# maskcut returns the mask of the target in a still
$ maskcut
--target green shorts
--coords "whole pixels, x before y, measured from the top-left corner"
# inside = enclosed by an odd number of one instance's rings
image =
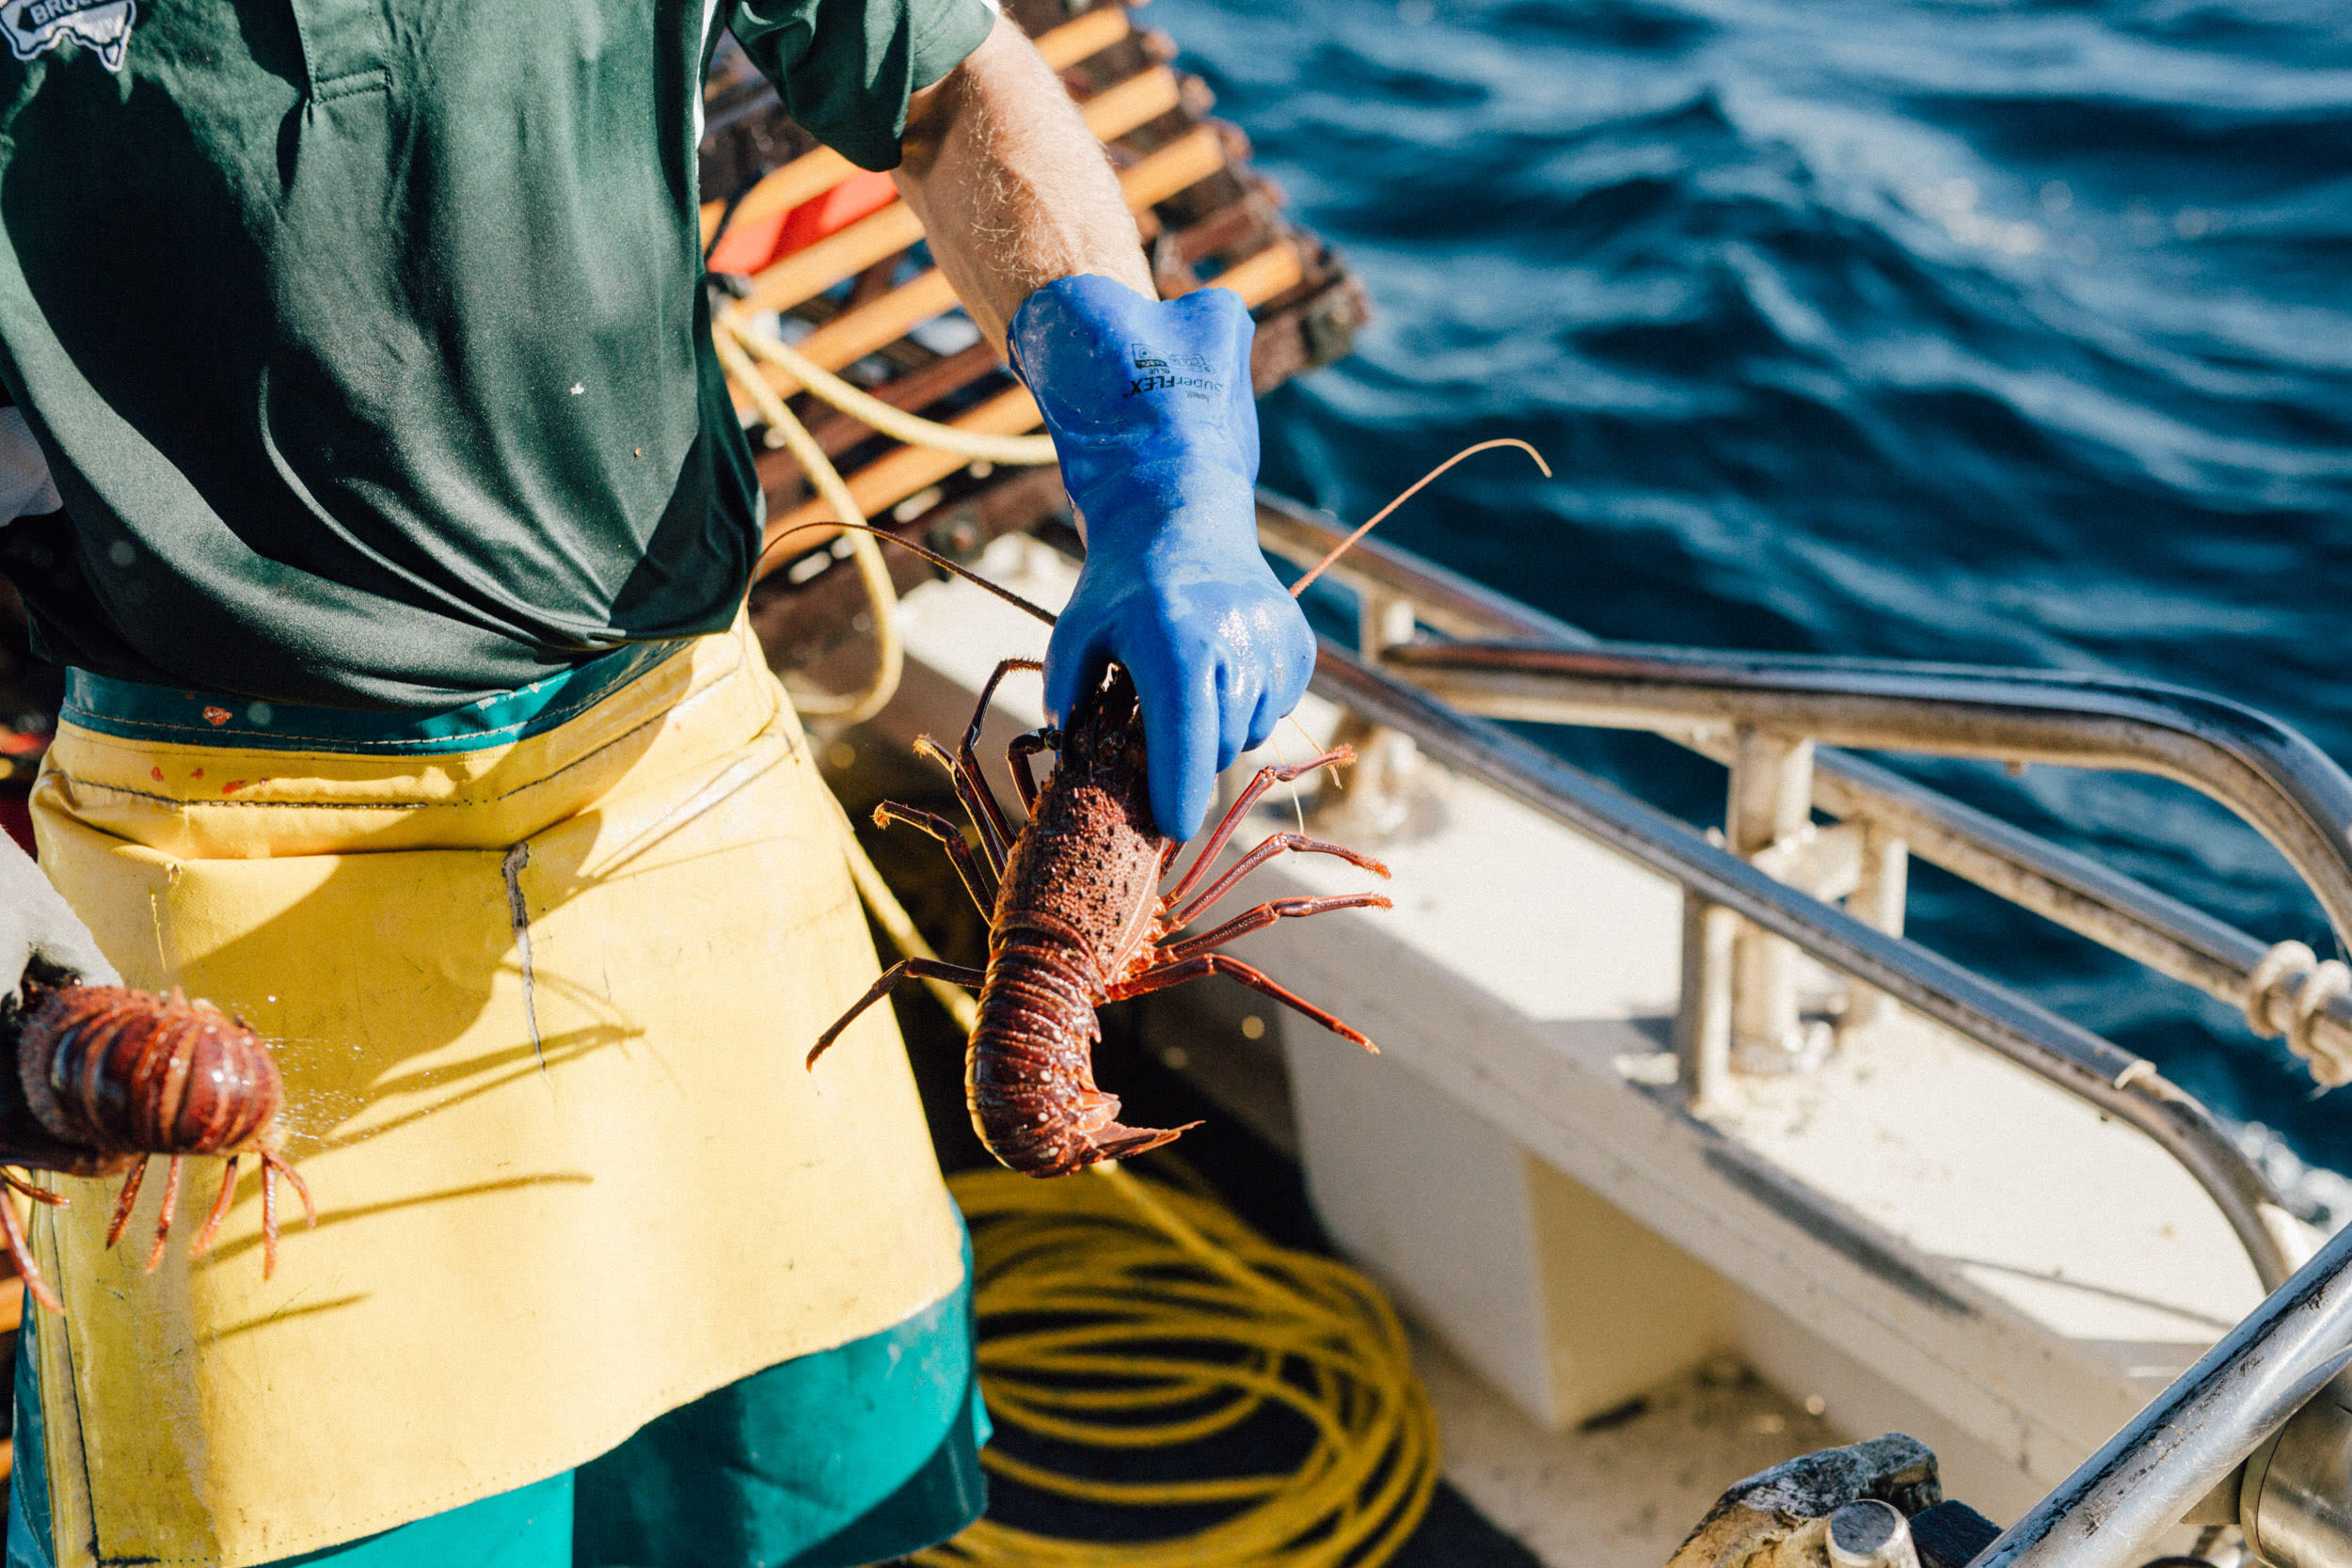
[[[276,1568],[845,1568],[892,1559],[947,1539],[980,1515],[986,1501],[977,1451],[990,1433],[976,1378],[968,1240],[964,1286],[898,1325],[846,1345],[776,1365],[656,1418],[613,1450],[572,1471],[359,1540],[273,1564]],[[17,1354],[15,1469],[8,1504],[6,1568],[54,1568],[41,1428],[28,1338]],[[24,1332],[36,1333],[38,1309],[28,1306]]]

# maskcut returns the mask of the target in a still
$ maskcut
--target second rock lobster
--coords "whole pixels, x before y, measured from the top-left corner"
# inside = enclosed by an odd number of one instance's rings
[[[306,1182],[277,1151],[282,1085],[270,1051],[248,1026],[208,1002],[189,999],[176,987],[167,997],[123,986],[49,985],[27,977],[14,1018],[20,1117],[35,1124],[0,1127],[0,1149],[13,1162],[84,1177],[125,1176],[105,1243],[113,1247],[126,1231],[151,1155],[167,1155],[169,1164],[148,1270],[164,1258],[187,1157],[220,1156],[227,1162],[216,1198],[190,1247],[191,1257],[207,1250],[229,1214],[241,1159],[253,1154],[261,1164],[264,1278],[274,1273],[278,1237],[275,1184],[281,1177],[295,1190],[312,1225],[316,1216]],[[12,1208],[0,1193],[0,1236],[31,1294],[46,1307],[61,1311],[63,1304],[37,1269]],[[2,1172],[0,1185],[44,1205],[62,1205],[63,1197]]]

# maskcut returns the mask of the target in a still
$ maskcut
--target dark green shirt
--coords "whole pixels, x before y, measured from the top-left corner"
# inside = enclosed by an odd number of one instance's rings
[[[975,0],[0,0],[0,390],[24,411],[65,509],[0,527],[0,567],[24,592],[46,653],[107,675],[280,701],[364,707],[444,705],[518,686],[620,644],[722,629],[739,602],[756,546],[759,493],[710,348],[701,286],[695,141],[701,70],[717,25],[727,25],[780,87],[797,121],[866,167],[896,165],[908,94],[945,74],[984,38],[993,17]]]

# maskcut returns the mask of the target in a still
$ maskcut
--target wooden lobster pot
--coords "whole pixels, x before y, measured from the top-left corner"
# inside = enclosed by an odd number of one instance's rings
[[[1036,404],[961,314],[946,278],[929,263],[915,216],[882,183],[789,125],[775,96],[740,55],[728,48],[714,65],[707,95],[705,230],[716,270],[737,267],[742,308],[797,319],[798,351],[897,407],[967,431],[1016,436],[1040,428]],[[1236,127],[1207,118],[1212,98],[1202,82],[1170,69],[1175,48],[1164,35],[1135,28],[1120,0],[1008,0],[1005,12],[1028,32],[1067,86],[1116,168],[1163,297],[1214,283],[1241,293],[1258,324],[1251,370],[1258,393],[1346,353],[1368,312],[1361,290],[1323,243],[1284,218],[1279,192],[1247,167],[1248,143]],[[763,363],[758,370],[811,432],[869,518],[957,559],[971,559],[994,536],[1068,521],[1068,504],[1055,468],[1003,468],[884,437],[804,391],[787,373]],[[752,601],[754,621],[777,668],[801,668],[858,633],[866,600],[853,571],[832,569],[848,552],[818,531],[801,533],[767,560]],[[771,538],[833,515],[787,452],[762,448],[759,458]],[[902,591],[929,578],[934,569],[904,551],[885,552]],[[738,407],[761,444],[753,401],[737,386]]]

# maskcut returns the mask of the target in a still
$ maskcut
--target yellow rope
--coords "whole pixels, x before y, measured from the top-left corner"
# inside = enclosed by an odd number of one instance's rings
[[[931,448],[965,457],[1013,466],[1041,466],[1057,461],[1050,436],[1004,436],[967,431],[920,418],[883,402],[847,382],[781,341],[750,328],[738,309],[731,308],[720,320],[745,349],[777,366],[816,396],[853,419],[911,446]],[[755,373],[738,377],[756,402],[761,389],[774,396],[774,388]]]
[[[1146,1182],[1111,1164],[1084,1178],[1041,1180],[1000,1170],[965,1173],[949,1183],[974,1232],[981,1385],[992,1418],[1004,1429],[1099,1451],[1176,1448],[1211,1438],[1278,1405],[1311,1433],[1309,1451],[1291,1473],[1151,1481],[1096,1481],[1023,1460],[993,1445],[981,1455],[990,1472],[1055,1497],[1125,1508],[1228,1505],[1233,1512],[1209,1527],[1139,1542],[1055,1538],[986,1519],[912,1560],[930,1568],[1373,1568],[1400,1549],[1424,1514],[1438,1478],[1436,1424],[1400,1323],[1379,1289],[1345,1264],[1268,1243],[1207,1194]],[[904,957],[930,956],[930,949],[841,816],[851,869],[869,909]],[[936,981],[930,989],[968,1032],[977,1012],[967,992]]]
[[[1210,1196],[1149,1183],[1116,1166],[1095,1166],[1096,1177],[1042,1181],[998,1169],[962,1174],[949,1183],[974,1231],[981,1387],[997,1425],[1060,1444],[1110,1451],[1195,1444],[1278,1405],[1311,1433],[1309,1450],[1289,1474],[1146,1481],[1095,1480],[1017,1459],[993,1444],[981,1456],[989,1472],[1068,1501],[1136,1509],[1222,1503],[1233,1511],[1214,1524],[1144,1541],[1071,1540],[982,1519],[947,1544],[914,1557],[925,1568],[1324,1568],[1382,1563],[1404,1544],[1424,1513],[1437,1479],[1435,1424],[1396,1316],[1377,1289],[1343,1263],[1273,1245]]]
[[[877,715],[895,695],[903,673],[903,644],[894,617],[898,596],[877,541],[868,533],[844,531],[867,598],[876,643],[877,669],[863,692],[835,698],[797,691],[791,694],[796,708],[804,715],[839,719],[845,725],[861,722]],[[767,426],[769,445],[787,450],[841,522],[863,526],[867,520],[843,479],[810,434],[750,362],[741,344],[755,341],[730,313],[720,316],[712,340],[725,372],[747,390]]]

